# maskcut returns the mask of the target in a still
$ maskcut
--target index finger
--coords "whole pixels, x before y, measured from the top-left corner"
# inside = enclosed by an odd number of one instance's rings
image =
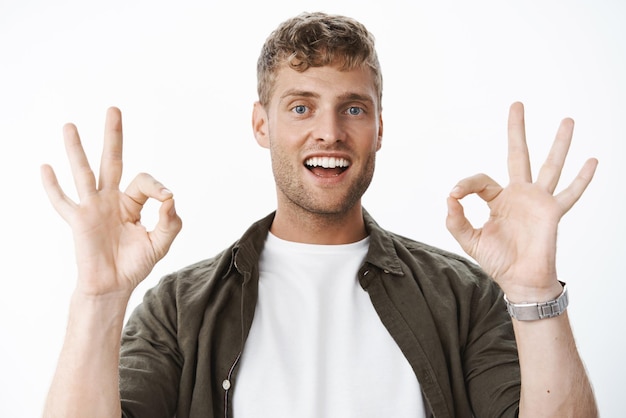
[[[98,187],[99,190],[106,189],[118,189],[121,179],[123,162],[122,158],[123,150],[123,139],[121,111],[115,107],[110,107],[107,111],[105,124],[104,141],[100,167]]]
[[[66,123],[63,128],[63,134],[65,147],[74,179],[74,183],[80,199],[81,199],[95,192],[96,184],[94,175],[87,158],[79,135],[76,126],[71,123]]]
[[[509,177],[511,182],[517,181],[528,182],[532,181],[530,162],[526,139],[524,115],[524,108],[521,102],[516,102],[511,105],[509,112],[508,125],[508,167]]]

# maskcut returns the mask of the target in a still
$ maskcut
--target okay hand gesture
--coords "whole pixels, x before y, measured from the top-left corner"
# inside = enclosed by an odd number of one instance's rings
[[[484,270],[494,278],[513,301],[538,301],[552,298],[561,292],[557,279],[555,256],[558,223],[581,196],[593,177],[598,160],[588,159],[569,187],[554,195],[571,142],[574,124],[571,119],[564,119],[561,123],[548,156],[534,183],[532,178],[525,132],[523,104],[515,102],[510,109],[508,125],[508,158],[509,184],[504,188],[485,174],[480,174],[461,180],[448,196],[448,208],[447,227],[464,250],[481,265]],[[487,203],[490,210],[489,220],[481,228],[474,228],[465,216],[459,200],[470,194],[476,194]]]
[[[78,203],[71,200],[60,187],[53,169],[47,165],[42,166],[42,181],[50,201],[56,210],[72,229],[75,246],[78,270],[77,290],[86,295],[95,296],[118,294],[129,296],[133,289],[147,276],[154,266],[167,252],[182,226],[182,222],[176,213],[172,193],[148,174],[139,174],[129,185],[125,192],[118,190],[122,174],[122,126],[120,110],[111,107],[107,113],[105,126],[104,143],[99,176],[97,181],[87,159],[75,125],[67,124],[64,128],[65,145],[79,199]],[[150,197],[162,202],[159,211],[159,220],[153,231],[149,231],[140,223],[142,207]]]

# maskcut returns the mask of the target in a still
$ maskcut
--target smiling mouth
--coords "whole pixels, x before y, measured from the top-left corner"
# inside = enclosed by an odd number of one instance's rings
[[[346,171],[350,164],[349,161],[343,158],[327,157],[313,157],[306,160],[305,163],[306,168],[319,177],[329,177],[338,176],[345,171]]]

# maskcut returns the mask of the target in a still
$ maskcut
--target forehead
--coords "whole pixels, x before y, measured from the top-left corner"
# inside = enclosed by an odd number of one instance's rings
[[[310,67],[306,70],[301,72],[295,70],[284,64],[276,72],[270,102],[277,103],[289,96],[299,95],[324,98],[339,98],[355,95],[364,97],[377,104],[375,78],[372,70],[367,65],[348,70],[344,70],[337,66]]]

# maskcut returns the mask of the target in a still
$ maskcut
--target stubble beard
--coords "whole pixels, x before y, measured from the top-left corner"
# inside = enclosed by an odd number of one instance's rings
[[[374,152],[369,155],[361,172],[356,175],[352,173],[354,180],[348,187],[343,196],[339,196],[331,187],[327,193],[320,189],[312,190],[306,187],[298,173],[299,167],[293,167],[288,159],[277,150],[272,151],[272,167],[276,185],[280,195],[279,202],[290,207],[293,212],[301,216],[340,220],[349,214],[358,203],[371,183],[375,167],[375,161],[376,153]]]

